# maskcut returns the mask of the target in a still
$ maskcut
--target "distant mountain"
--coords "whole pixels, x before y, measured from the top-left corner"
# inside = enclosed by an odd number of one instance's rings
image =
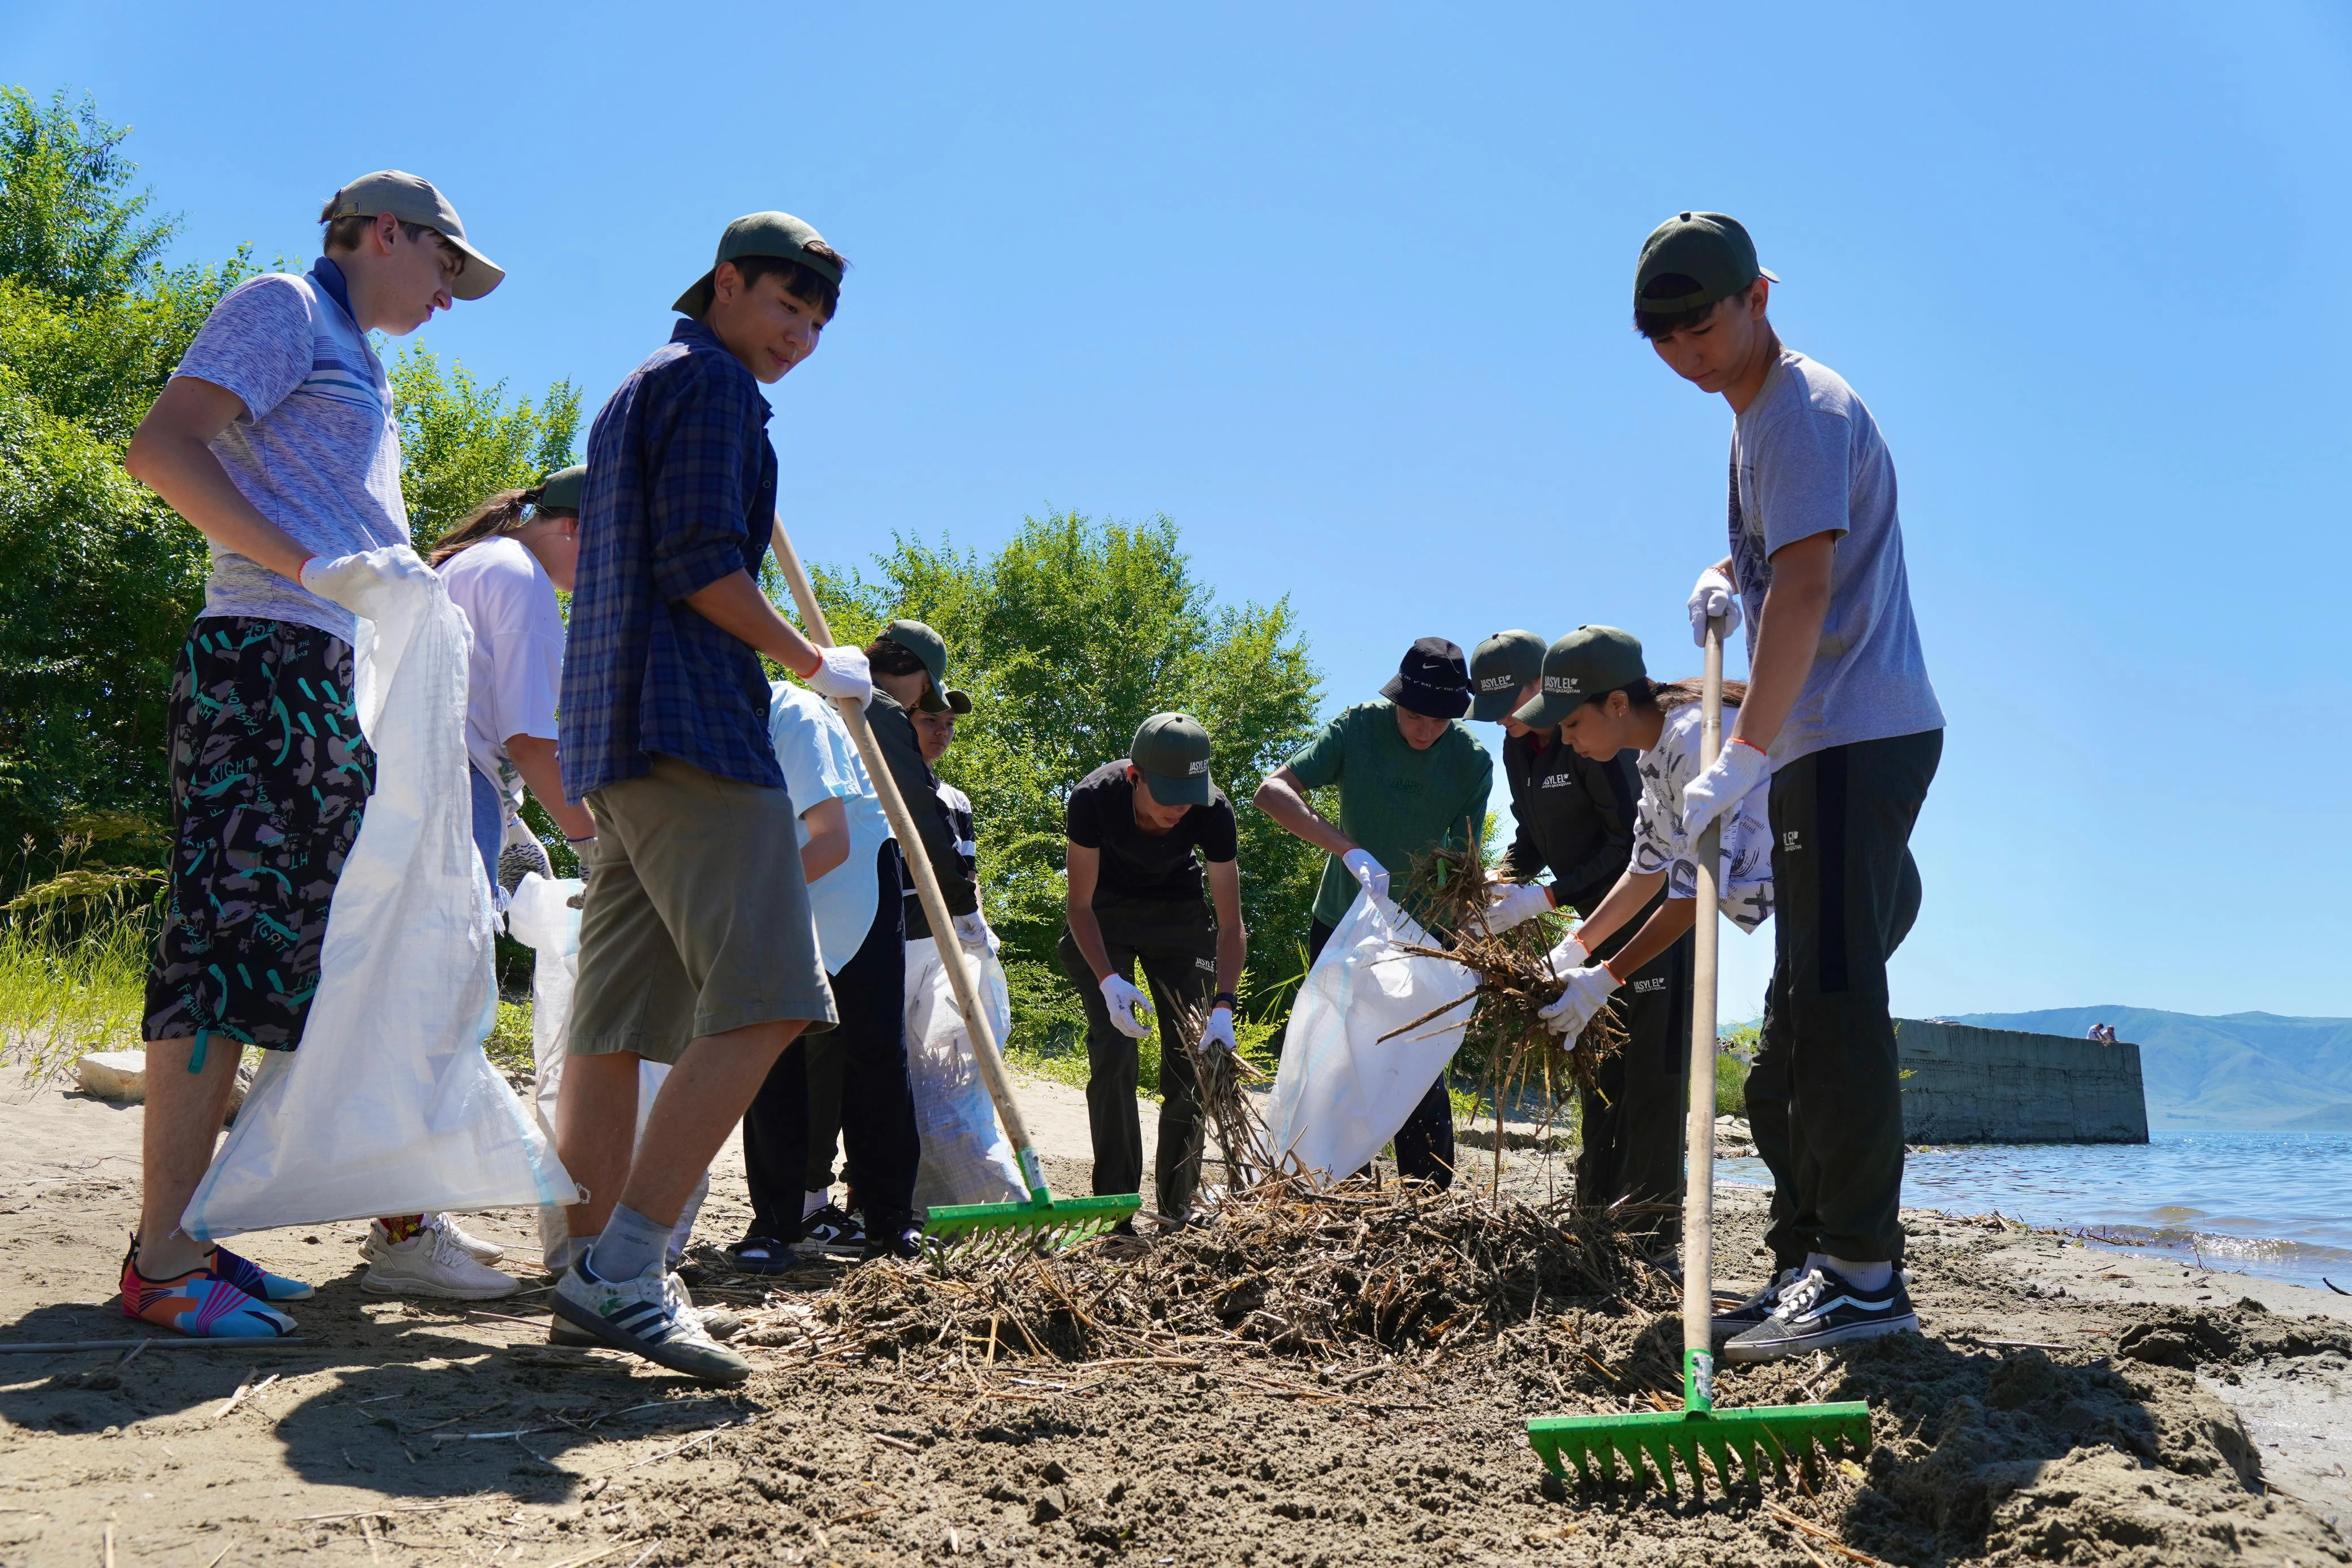
[[[2150,1124],[2157,1127],[2299,1131],[2352,1131],[2352,1019],[2282,1017],[2256,1011],[2210,1018],[2112,1005],[2020,1013],[1965,1015],[1955,1022],[2080,1038],[2095,1021],[2112,1024],[2122,1040],[2139,1043]]]

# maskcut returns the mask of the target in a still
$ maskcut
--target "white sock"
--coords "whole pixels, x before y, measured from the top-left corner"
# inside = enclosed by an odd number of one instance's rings
[[[803,1219],[806,1220],[832,1202],[830,1187],[808,1190],[804,1195]]]
[[[1886,1288],[1893,1279],[1893,1264],[1888,1261],[1852,1261],[1832,1257],[1826,1260],[1828,1266],[1861,1291],[1875,1291]]]
[[[1828,1267],[1830,1260],[1826,1254],[1818,1252],[1808,1252],[1801,1267],[1801,1272],[1808,1272]]]

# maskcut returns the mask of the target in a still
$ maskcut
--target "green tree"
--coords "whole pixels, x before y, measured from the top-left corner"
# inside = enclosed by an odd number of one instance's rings
[[[444,532],[490,496],[508,488],[527,487],[572,462],[580,419],[582,394],[566,380],[551,384],[536,405],[528,399],[508,402],[504,380],[486,386],[455,361],[445,369],[432,351],[419,343],[405,350],[390,373],[402,440],[403,486],[414,544],[420,553],[427,553]]]
[[[1016,1038],[1075,1030],[1076,1009],[1055,953],[1063,924],[1064,800],[1078,778],[1125,753],[1136,728],[1151,713],[1177,708],[1198,716],[1213,736],[1213,777],[1238,801],[1245,922],[1251,930],[1253,989],[1261,1001],[1295,973],[1320,857],[1244,803],[1258,780],[1304,741],[1315,721],[1320,688],[1287,602],[1219,606],[1180,548],[1178,528],[1165,517],[1133,527],[1066,513],[1027,519],[1016,536],[990,558],[904,538],[877,561],[877,576],[819,570],[815,585],[837,639],[867,641],[897,615],[923,620],[950,642],[951,684],[971,692],[975,704],[940,771],[974,801],[986,908],[1002,937],[1016,994]]]
[[[70,106],[62,89],[42,109],[20,87],[0,86],[0,273],[66,299],[85,299],[134,292],[177,229],[177,219],[150,214],[150,193],[127,189],[137,167],[120,152],[130,128],[103,121],[89,97]]]

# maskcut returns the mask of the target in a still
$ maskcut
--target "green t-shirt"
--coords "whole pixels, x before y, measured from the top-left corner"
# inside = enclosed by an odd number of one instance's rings
[[[1457,719],[1428,750],[1416,752],[1401,734],[1391,702],[1380,698],[1349,707],[1330,720],[1319,736],[1289,759],[1287,766],[1304,786],[1339,787],[1339,828],[1389,870],[1392,896],[1401,897],[1412,873],[1413,858],[1443,844],[1460,847],[1483,828],[1491,782],[1492,758],[1466,725]],[[1338,858],[1328,856],[1312,913],[1317,920],[1334,925],[1344,916],[1360,888]]]

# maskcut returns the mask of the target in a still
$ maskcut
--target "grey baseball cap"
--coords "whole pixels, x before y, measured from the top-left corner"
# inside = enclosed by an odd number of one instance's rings
[[[1513,715],[1521,723],[1537,729],[1554,727],[1588,701],[1647,677],[1641,643],[1632,633],[1612,626],[1583,626],[1553,643],[1543,655],[1540,694]]]
[[[1546,645],[1539,636],[1524,629],[1497,632],[1478,643],[1469,664],[1474,702],[1468,717],[1478,722],[1501,722],[1517,705],[1517,693],[1541,674]]]
[[[1151,716],[1139,727],[1129,748],[1129,760],[1142,772],[1153,800],[1163,805],[1203,806],[1209,802],[1212,785],[1210,771],[1211,739],[1205,728],[1195,719],[1178,711]]]
[[[790,214],[772,211],[747,214],[729,224],[719,238],[712,267],[674,302],[673,309],[699,319],[713,301],[716,265],[749,256],[769,256],[793,261],[840,287],[841,270],[837,261],[809,253],[807,246],[825,243],[812,226]]]
[[[942,638],[924,622],[904,619],[892,621],[881,632],[883,637],[905,648],[920,661],[930,676],[929,686],[916,706],[921,710],[930,712],[949,711],[949,704],[941,698],[945,686],[947,651]]]
[[[583,464],[572,465],[551,474],[541,482],[537,507],[541,510],[581,511],[587,468]]]
[[[467,257],[466,265],[449,287],[455,299],[474,300],[488,295],[504,279],[504,271],[470,245],[456,210],[432,183],[395,169],[367,173],[340,188],[329,200],[321,214],[322,221],[355,216],[375,216],[387,214],[404,223],[423,225],[437,232]]]

